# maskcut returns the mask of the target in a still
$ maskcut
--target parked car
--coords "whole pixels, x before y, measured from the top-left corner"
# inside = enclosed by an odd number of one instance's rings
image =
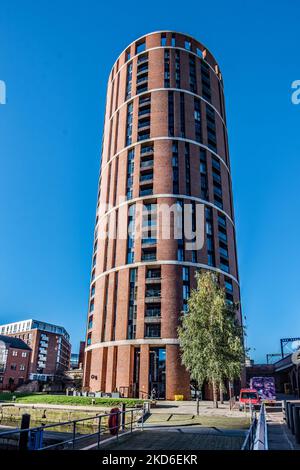
[[[258,393],[256,389],[250,388],[244,388],[240,390],[239,403],[239,410],[241,411],[246,408],[251,406],[256,407],[261,404],[260,403],[260,398]]]

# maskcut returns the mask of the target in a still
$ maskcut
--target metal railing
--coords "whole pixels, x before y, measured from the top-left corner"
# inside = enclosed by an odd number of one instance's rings
[[[266,415],[265,406],[266,405],[262,404],[260,410],[258,418],[256,417],[256,413],[251,410],[251,424],[243,444],[241,450],[268,450],[267,426],[266,419]]]
[[[112,413],[105,413],[85,418],[45,425],[24,429],[15,429],[0,433],[0,441],[2,444],[6,441],[9,445],[9,441],[18,441],[19,449],[21,440],[26,443],[23,447],[32,450],[48,450],[57,448],[61,450],[65,450],[79,448],[78,444],[86,439],[91,447],[96,447],[99,449],[100,445],[105,441],[110,434],[117,439],[123,434],[132,433],[135,429],[139,428],[143,429],[145,409],[140,409],[120,410],[116,411],[116,425],[112,427],[108,427],[108,420]],[[93,432],[82,433],[82,429],[78,428],[89,421],[92,421]],[[62,427],[67,427],[68,432],[62,432]],[[50,442],[57,439],[59,441],[51,444]]]
[[[256,433],[255,440],[253,448],[253,450],[268,450],[268,436],[267,431],[266,414],[265,405],[263,404],[262,403],[258,419]]]
[[[249,429],[247,432],[245,439],[241,448],[241,450],[253,450],[254,443],[255,439],[257,423],[257,420],[256,413],[251,410],[251,424]]]

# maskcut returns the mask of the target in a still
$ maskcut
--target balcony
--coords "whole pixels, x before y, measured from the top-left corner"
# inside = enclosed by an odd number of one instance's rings
[[[147,183],[148,183],[148,184],[153,182],[153,172],[149,173],[146,173],[141,175],[140,178],[140,184]]]
[[[156,250],[154,251],[148,251],[150,252],[144,251],[142,253],[142,261],[155,261],[156,259]]]
[[[150,128],[150,120],[146,119],[146,120],[139,121],[138,124],[138,128],[139,132],[141,130]]]
[[[145,146],[141,147],[141,156],[149,156],[153,154],[154,149],[152,145],[148,145],[150,146]]]
[[[152,195],[153,193],[153,189],[152,187],[150,188],[145,188],[140,190],[139,195],[139,196],[143,196]]]
[[[146,161],[141,161],[140,165],[140,169],[141,171],[145,171],[145,170],[153,168],[153,164],[154,164],[153,160],[144,160]]]
[[[153,246],[157,244],[157,239],[155,238],[146,238],[142,239],[142,247],[144,248]]]
[[[144,74],[146,75],[143,75],[137,78],[137,82],[136,80],[137,85],[140,85],[148,81],[148,74]]]
[[[148,61],[148,56],[147,54],[145,55],[139,56],[138,59],[137,63],[140,64]]]

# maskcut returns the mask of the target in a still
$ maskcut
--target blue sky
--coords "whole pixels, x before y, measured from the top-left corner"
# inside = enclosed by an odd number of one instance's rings
[[[299,266],[300,201],[299,197],[300,153],[299,135],[300,107],[291,104],[291,82],[300,78],[299,35],[300,7],[298,1],[224,1],[204,2],[192,0],[188,3],[152,1],[150,5],[136,1],[126,2],[75,1],[23,1],[2,0],[0,8],[0,80],[5,80],[7,87],[7,105],[0,105],[0,323],[32,317],[65,325],[71,334],[74,350],[84,336],[87,305],[101,140],[107,78],[112,64],[121,51],[134,39],[151,31],[169,29],[189,33],[208,46],[219,62],[224,78],[232,167],[243,312],[247,316],[248,342],[256,361],[264,361],[266,353],[279,352],[279,339],[285,336],[300,336]]]

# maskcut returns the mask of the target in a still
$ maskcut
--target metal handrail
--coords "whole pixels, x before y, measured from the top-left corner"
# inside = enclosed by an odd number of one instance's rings
[[[105,413],[85,418],[81,418],[74,420],[39,426],[23,429],[18,428],[0,433],[0,439],[14,435],[19,433],[20,437],[22,433],[39,433],[41,437],[46,429],[64,426],[72,426],[72,437],[62,441],[52,444],[35,448],[35,450],[43,450],[63,446],[67,444],[71,444],[73,448],[74,448],[77,441],[95,436],[98,436],[96,445],[99,448],[101,440],[101,435],[108,431],[108,426],[101,423],[102,419],[111,415],[111,413]],[[124,411],[120,410],[116,413],[119,417],[118,424],[112,428],[117,430],[116,435],[118,438],[120,426],[125,431],[126,426],[130,426],[130,432],[133,432],[133,424],[140,423],[143,428],[144,414],[144,409],[140,410],[133,408]],[[97,431],[92,433],[76,436],[76,424],[85,421],[90,421],[92,420],[98,420],[97,427]],[[122,420],[122,416],[126,416],[127,413],[130,413],[130,421],[126,423],[126,422]],[[137,419],[134,419],[133,413],[136,411]],[[42,442],[41,438],[40,442]]]
[[[260,414],[259,414],[257,426],[255,439],[253,447],[253,450],[268,450],[268,437],[267,432],[266,413],[265,406],[263,403],[261,406]]]
[[[254,441],[255,437],[257,423],[257,419],[255,413],[252,418],[250,427],[247,433],[244,441],[242,445],[241,450],[253,450]]]

